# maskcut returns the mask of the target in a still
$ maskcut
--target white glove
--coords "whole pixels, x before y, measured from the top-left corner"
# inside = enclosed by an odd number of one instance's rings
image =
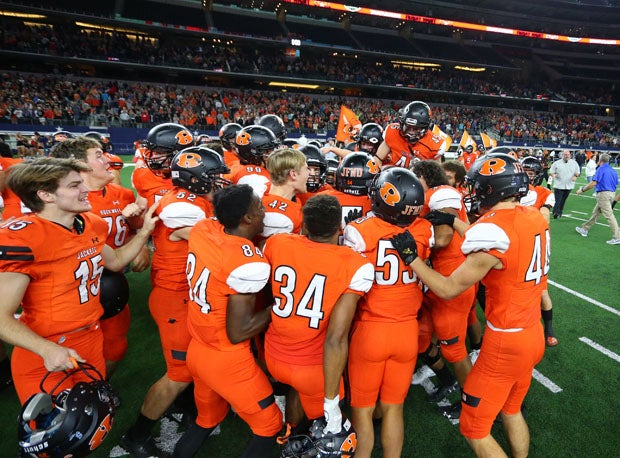
[[[326,421],[326,425],[322,432],[326,433],[330,433],[335,434],[340,432],[342,428],[342,413],[339,406],[339,396],[337,396],[333,399],[324,398],[324,416]]]

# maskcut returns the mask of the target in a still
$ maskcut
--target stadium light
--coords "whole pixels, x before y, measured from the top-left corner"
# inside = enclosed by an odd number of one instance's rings
[[[441,64],[436,63],[424,62],[407,61],[399,60],[391,60],[392,65],[393,64],[409,66],[422,67],[441,67]]]
[[[449,27],[511,35],[529,38],[542,39],[576,43],[608,45],[612,45],[616,46],[620,45],[620,39],[591,38],[587,37],[576,37],[539,32],[484,25],[459,21],[410,14],[406,13],[386,11],[367,7],[356,7],[338,3],[319,0],[281,0],[288,3],[301,4],[310,7],[314,7],[367,15],[400,20],[404,22],[414,22]]]
[[[4,16],[20,18],[31,19],[42,19],[47,18],[47,16],[38,14],[22,13],[7,11],[0,11],[0,16]]]
[[[319,88],[319,85],[313,84],[294,83],[278,82],[276,82],[272,81],[268,83],[269,86],[284,87],[298,88],[305,89],[315,89]]]
[[[456,70],[460,70],[472,72],[482,72],[486,71],[486,68],[482,67],[472,67],[457,65],[455,65],[454,68]]]

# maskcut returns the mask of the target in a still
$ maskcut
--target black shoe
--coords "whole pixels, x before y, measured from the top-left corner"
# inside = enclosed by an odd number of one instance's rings
[[[461,402],[454,403],[456,404],[440,408],[441,415],[445,417],[451,421],[459,421],[460,417],[462,406]]]
[[[558,218],[558,214],[553,213],[555,214],[553,214],[553,219],[557,219]]]
[[[436,390],[429,394],[428,400],[433,403],[438,403],[442,401],[445,397],[459,389],[459,385],[456,380],[452,385],[446,386],[439,386]]]
[[[122,436],[120,443],[121,447],[125,449],[128,453],[136,458],[165,458],[169,457],[169,454],[157,448],[152,437],[150,435],[144,442],[138,442],[131,439],[128,434]]]

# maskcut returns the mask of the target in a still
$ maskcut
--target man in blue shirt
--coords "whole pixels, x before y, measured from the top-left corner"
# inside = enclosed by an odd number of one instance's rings
[[[610,158],[609,154],[604,153],[600,155],[599,162],[599,166],[592,181],[585,186],[579,188],[575,193],[580,194],[594,187],[596,195],[596,204],[589,220],[580,226],[576,227],[576,231],[584,237],[587,237],[590,229],[601,214],[606,218],[609,223],[612,234],[612,238],[605,243],[612,245],[620,245],[620,229],[612,209],[612,203],[615,197],[615,192],[618,185],[618,174],[609,164]]]

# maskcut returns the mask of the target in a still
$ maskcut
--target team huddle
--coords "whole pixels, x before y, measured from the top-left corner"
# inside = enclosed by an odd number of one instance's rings
[[[539,184],[543,168],[535,157],[518,160],[506,149],[491,149],[468,163],[442,162],[442,138],[432,133],[431,109],[417,100],[403,108],[399,119],[385,128],[373,123],[364,125],[353,143],[340,147],[288,140],[282,119],[266,114],[254,125],[226,124],[217,139],[197,138],[183,125],[167,123],[154,127],[138,145],[132,183],[138,195],[121,186],[101,143],[89,137],[69,138],[53,147],[49,157],[10,165],[6,184],[29,211],[5,221],[0,228],[0,294],[7,298],[0,308],[0,339],[14,345],[11,373],[23,408],[19,418],[20,448],[25,456],[84,456],[99,446],[109,431],[119,402],[108,381],[126,352],[130,317],[125,269],[152,270],[149,309],[158,329],[167,371],[149,388],[135,422],[122,437],[121,446],[135,457],[166,456],[154,443],[152,432],[160,418],[177,405],[187,424],[172,456],[193,457],[232,409],[251,429],[252,437],[241,457],[271,457],[277,447],[284,458],[347,456],[369,457],[379,441],[385,458],[401,457],[404,439],[403,408],[418,361],[431,367],[441,381],[434,395],[438,400],[458,389],[462,400],[444,410],[446,417],[459,420],[461,433],[477,456],[528,456],[529,430],[520,409],[530,385],[533,367],[542,359],[546,340],[553,335],[548,311],[544,329],[540,318],[551,305],[546,291],[550,252],[549,212],[554,196]],[[511,450],[506,454],[491,434],[492,424],[500,418]],[[483,340],[475,304],[482,305],[487,320]],[[286,397],[284,411],[275,403],[275,395]],[[473,365],[470,350],[480,352]]]

